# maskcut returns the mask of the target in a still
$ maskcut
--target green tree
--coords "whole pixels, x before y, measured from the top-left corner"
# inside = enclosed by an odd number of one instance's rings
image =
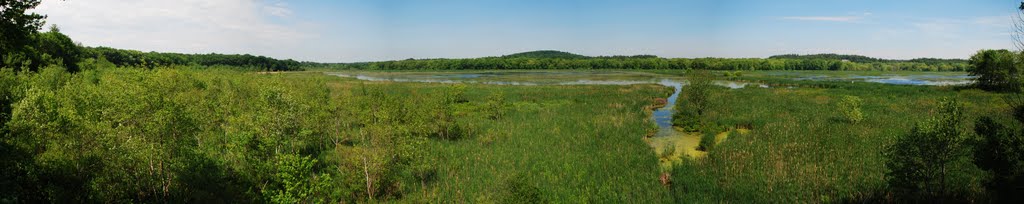
[[[44,61],[40,58],[51,58],[57,61],[52,63],[66,67],[68,71],[73,73],[79,70],[78,64],[81,60],[81,48],[73,42],[71,38],[61,33],[58,27],[55,25],[51,27],[49,31],[36,35],[35,40],[35,48],[38,55],[48,55],[46,56],[35,56],[41,59],[36,61]]]
[[[22,52],[31,42],[31,36],[41,28],[44,23],[45,16],[35,13],[30,13],[26,11],[34,8],[40,4],[41,0],[0,0],[0,55],[9,57],[16,53]],[[7,59],[4,60],[1,65],[7,65]]]
[[[898,193],[911,199],[920,198],[942,198],[951,196],[949,181],[964,162],[968,153],[965,142],[968,137],[963,121],[963,110],[960,104],[954,99],[943,99],[938,110],[938,116],[917,125],[907,134],[897,138],[894,144],[886,147],[884,154],[887,158],[886,164],[888,171],[886,175],[890,186]]]
[[[712,102],[711,98],[714,84],[713,83],[714,78],[710,71],[704,70],[689,70],[686,74],[689,84],[683,87],[681,101],[677,103],[677,110],[680,112],[674,122],[676,126],[680,126],[689,131],[699,131],[704,125],[704,115]]]
[[[994,91],[1020,91],[1021,80],[1020,76],[1021,74],[1020,70],[1014,62],[1015,54],[1007,50],[981,50],[970,58],[969,62],[971,66],[970,75],[978,77],[977,82],[977,86],[983,89]]]

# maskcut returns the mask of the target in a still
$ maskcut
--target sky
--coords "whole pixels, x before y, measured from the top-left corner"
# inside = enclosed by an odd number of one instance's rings
[[[250,54],[315,62],[349,62],[433,58],[467,58],[503,55],[534,50],[558,50],[593,56],[650,54],[672,58],[722,57],[737,58],[761,58],[779,54],[841,53],[893,59],[932,58],[967,58],[981,49],[1012,49],[1011,29],[1020,1],[1008,0],[692,0],[314,0],[44,0],[34,11],[47,16],[47,25],[57,25],[61,31],[85,46],[100,46],[158,52]]]

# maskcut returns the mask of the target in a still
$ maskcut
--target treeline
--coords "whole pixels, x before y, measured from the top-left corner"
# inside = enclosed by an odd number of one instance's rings
[[[281,60],[263,56],[256,56],[248,54],[239,55],[237,54],[218,54],[214,53],[206,54],[188,54],[174,53],[144,52],[133,50],[116,49],[105,47],[83,47],[82,52],[86,58],[100,59],[104,59],[118,66],[127,66],[146,67],[151,68],[160,66],[183,65],[215,66],[219,65],[224,66],[234,66],[252,70],[269,71],[287,71],[302,70],[302,63],[291,59]]]
[[[871,61],[866,59],[860,62],[829,57],[777,57],[765,59],[755,58],[741,58],[737,59],[723,58],[662,58],[650,55],[597,57],[578,57],[574,54],[554,51],[540,51],[529,54],[515,54],[502,57],[489,57],[465,59],[412,59],[392,61],[333,64],[319,64],[320,67],[339,69],[380,70],[472,70],[495,69],[681,69],[728,70],[821,70],[854,71],[966,71],[969,67],[965,60],[920,59],[903,61],[897,60],[881,60]]]
[[[777,55],[769,57],[769,59],[794,59],[811,60],[815,59],[834,60],[844,60],[852,62],[863,63],[896,62],[911,62],[924,63],[929,65],[948,64],[960,64],[967,63],[967,60],[961,59],[950,59],[928,58],[919,58],[908,60],[903,60],[883,59],[857,55],[827,54],[813,54],[807,55],[788,54],[784,55]]]

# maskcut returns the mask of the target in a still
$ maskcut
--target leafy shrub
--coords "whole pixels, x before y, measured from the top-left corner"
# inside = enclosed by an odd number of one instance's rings
[[[506,109],[507,103],[506,105],[504,93],[500,92],[496,92],[488,97],[486,102],[484,106],[486,110],[485,111],[486,115],[489,119],[496,120],[501,118],[505,116]]]
[[[715,132],[706,132],[702,135],[698,148],[698,150],[705,151],[709,151],[714,147],[717,133]]]
[[[988,171],[991,175],[987,182],[988,189],[997,203],[1013,203],[1024,200],[1024,194],[1021,193],[1020,187],[1024,186],[1024,135],[1008,126],[1000,123],[988,116],[983,116],[976,121],[974,131],[979,136],[974,143],[974,151],[973,160],[974,164],[983,170]]]
[[[919,124],[912,129],[908,134],[898,137],[895,143],[887,147],[884,154],[887,158],[886,165],[889,169],[887,176],[890,187],[897,191],[900,196],[907,199],[919,199],[924,198],[935,199],[953,196],[951,182],[953,176],[959,175],[968,152],[965,143],[968,135],[963,126],[963,110],[958,102],[954,99],[944,99],[939,108],[939,116]]]
[[[865,119],[861,110],[862,103],[862,99],[856,96],[851,96],[847,95],[842,97],[842,99],[838,103],[838,108],[843,118],[847,121],[851,123],[857,123]]]
[[[328,192],[331,188],[331,178],[329,174],[316,174],[313,168],[317,161],[316,159],[312,159],[308,156],[303,157],[291,154],[276,156],[276,161],[272,163],[276,170],[271,179],[270,183],[271,187],[263,191],[265,199],[273,203],[322,203],[327,201]]]
[[[541,189],[532,184],[527,180],[528,176],[516,176],[511,178],[504,183],[502,198],[500,203],[519,204],[528,204],[549,203],[542,195]]]
[[[709,151],[715,147],[716,143],[716,136],[720,133],[726,131],[724,127],[716,125],[706,125],[701,132],[702,136],[697,150],[705,151]]]

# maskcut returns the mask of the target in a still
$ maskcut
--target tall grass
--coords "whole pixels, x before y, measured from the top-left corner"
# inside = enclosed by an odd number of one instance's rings
[[[751,88],[724,90],[717,93],[719,100],[707,115],[708,119],[721,124],[748,125],[754,127],[750,134],[733,134],[711,151],[706,159],[694,162],[685,162],[674,170],[674,194],[680,202],[720,201],[747,202],[751,201],[770,202],[831,202],[869,199],[888,193],[883,176],[886,170],[881,152],[883,147],[894,142],[894,137],[909,131],[914,124],[936,114],[931,111],[942,97],[956,97],[966,102],[965,112],[970,118],[1007,110],[999,95],[976,90],[960,90],[950,87],[902,86],[865,83],[851,83],[814,82],[830,88],[775,88],[771,89]],[[834,107],[846,95],[862,98],[863,120],[856,124],[848,123]],[[962,185],[977,189],[977,181],[965,181]]]

